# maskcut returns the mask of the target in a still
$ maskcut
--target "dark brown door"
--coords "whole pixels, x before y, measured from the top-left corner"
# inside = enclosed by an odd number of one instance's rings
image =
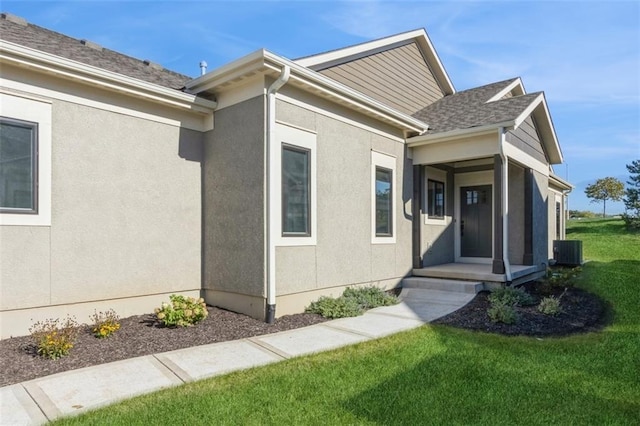
[[[461,187],[460,200],[460,221],[461,257],[492,257],[492,227],[491,223],[492,213],[492,189],[491,185],[483,185],[481,186],[475,186]]]

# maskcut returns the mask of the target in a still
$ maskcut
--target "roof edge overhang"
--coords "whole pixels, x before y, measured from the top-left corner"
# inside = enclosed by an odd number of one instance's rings
[[[409,43],[415,41],[419,47],[442,89],[448,95],[456,93],[455,88],[438,55],[425,29],[418,29],[371,41],[327,52],[300,58],[294,61],[298,64],[315,70],[323,69],[341,63],[345,63],[395,47],[398,47]]]
[[[408,115],[398,111],[345,85],[290,60],[262,49],[248,55],[214,70],[187,83],[185,87],[191,93],[195,94],[210,90],[215,91],[228,88],[235,84],[242,84],[243,80],[259,73],[274,77],[279,75],[286,66],[290,68],[290,84],[295,84],[307,90],[347,106],[366,115],[376,118],[412,134],[422,134],[428,130],[427,124]]]
[[[571,192],[575,188],[572,184],[553,173],[549,173],[549,181],[550,185],[552,185],[562,190]]]
[[[93,66],[3,40],[0,41],[0,62],[37,70],[64,78],[81,82],[115,92],[123,93],[127,95],[172,107],[206,114],[210,114],[217,106],[216,102],[201,98],[194,95],[151,83]]]
[[[439,143],[467,137],[479,136],[493,133],[497,134],[497,132],[500,128],[511,129],[516,125],[514,120],[508,121],[464,129],[458,129],[445,132],[415,136],[407,140],[407,145],[410,147],[415,147]]]

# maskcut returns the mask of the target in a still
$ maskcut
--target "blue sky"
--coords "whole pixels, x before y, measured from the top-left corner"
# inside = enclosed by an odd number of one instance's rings
[[[584,194],[584,187],[599,178],[612,176],[626,182],[627,176],[625,165],[640,157],[640,2],[606,1],[507,2],[317,1],[80,1],[71,2],[2,0],[2,10],[23,17],[32,23],[78,38],[88,39],[109,48],[142,59],[148,59],[186,75],[198,76],[200,60],[206,60],[210,70],[258,49],[263,48],[292,59],[418,28],[425,28],[458,91],[517,76],[522,77],[527,92],[544,90],[567,165],[556,166],[556,174],[570,180],[576,187],[570,198],[570,209],[601,211],[601,204],[591,204]],[[624,208],[623,203],[608,203],[607,212],[620,213]]]

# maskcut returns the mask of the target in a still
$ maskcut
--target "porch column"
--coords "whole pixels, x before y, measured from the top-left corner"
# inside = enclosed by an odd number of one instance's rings
[[[524,248],[523,265],[533,265],[533,188],[533,175],[531,167],[524,170]]]
[[[497,274],[505,274],[505,268],[503,256],[503,214],[504,216],[502,201],[503,194],[502,193],[502,160],[500,155],[494,155],[494,180],[493,184],[494,202],[494,249],[493,254],[492,273]]]
[[[413,268],[416,269],[422,268],[421,237],[421,215],[422,197],[423,171],[424,169],[422,165],[414,165],[413,170],[412,218],[412,248]]]

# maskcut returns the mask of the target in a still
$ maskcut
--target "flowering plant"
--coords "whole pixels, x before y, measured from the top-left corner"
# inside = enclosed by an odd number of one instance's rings
[[[187,298],[183,296],[174,294],[170,296],[170,303],[163,302],[160,308],[155,309],[156,318],[166,326],[172,327],[177,326],[191,326],[205,319],[209,315],[203,298],[196,299],[192,297]]]
[[[111,309],[105,312],[97,312],[90,316],[93,322],[92,331],[96,337],[100,338],[104,338],[108,337],[120,329],[119,317],[113,309]]]
[[[51,359],[56,359],[68,354],[73,347],[76,338],[78,333],[78,324],[74,319],[68,316],[63,322],[59,318],[35,322],[29,329],[30,334],[35,340],[38,354]]]

